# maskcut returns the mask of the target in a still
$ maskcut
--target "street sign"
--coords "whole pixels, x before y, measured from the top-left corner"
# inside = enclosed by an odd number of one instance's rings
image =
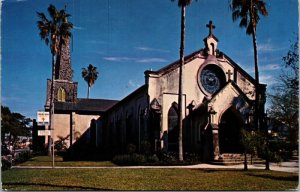
[[[49,112],[42,111],[38,111],[37,114],[37,122],[38,126],[48,125],[49,123]]]
[[[51,134],[51,130],[38,130],[38,136],[50,136]]]

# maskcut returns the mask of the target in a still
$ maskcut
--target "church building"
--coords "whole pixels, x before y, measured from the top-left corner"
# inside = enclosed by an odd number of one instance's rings
[[[120,101],[99,99],[87,99],[77,98],[77,83],[72,81],[72,74],[69,45],[62,46],[62,51],[58,58],[55,73],[55,113],[54,117],[55,141],[60,136],[70,136],[68,141],[69,151],[79,158],[86,150],[99,156],[106,155],[111,156],[124,153],[129,144],[135,145],[138,152],[142,147],[145,142],[149,143],[153,152],[163,150],[167,151],[178,152],[178,140],[179,136],[178,119],[178,108],[179,60],[172,63],[156,71],[145,71],[145,84]],[[256,95],[254,90],[259,89],[261,94],[259,98],[260,112],[264,113],[265,95],[266,85],[262,84],[256,85],[254,78],[252,77],[228,56],[217,48],[219,41],[213,33],[214,26],[211,21],[207,26],[209,30],[208,36],[203,39],[204,47],[184,57],[182,102],[183,120],[183,153],[195,153],[200,155],[203,161],[217,160],[223,153],[241,153],[240,134],[240,129],[249,129],[253,121],[253,112]],[[51,80],[48,80],[48,94],[45,108],[49,111],[49,100]]]

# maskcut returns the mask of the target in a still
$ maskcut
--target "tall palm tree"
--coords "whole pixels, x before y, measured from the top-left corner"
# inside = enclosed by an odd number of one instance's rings
[[[246,34],[248,35],[252,35],[253,46],[254,52],[255,77],[256,88],[255,91],[255,100],[254,123],[254,127],[256,130],[260,130],[260,126],[259,122],[262,122],[262,118],[264,118],[264,115],[259,108],[259,97],[260,93],[259,80],[258,57],[257,49],[256,30],[257,25],[260,19],[260,15],[264,16],[268,16],[268,12],[266,8],[266,3],[262,0],[232,0],[231,3],[230,7],[232,11],[232,17],[233,21],[240,19],[240,24],[238,25],[242,28],[246,28]],[[266,161],[266,169],[269,169],[269,163],[270,162]]]
[[[68,19],[71,15],[67,13],[65,9],[58,11],[54,5],[50,4],[47,10],[50,17],[49,20],[43,12],[37,12],[37,16],[41,19],[37,21],[37,25],[39,30],[39,34],[42,40],[44,40],[47,46],[49,45],[52,56],[52,79],[51,83],[50,106],[50,120],[49,125],[51,130],[54,130],[52,118],[54,113],[54,91],[55,69],[55,65],[57,56],[60,51],[61,44],[65,44],[66,40],[71,36],[71,29],[73,28],[73,24],[70,22],[68,22]],[[49,137],[49,145],[51,145],[51,142]]]
[[[179,88],[178,93],[179,91],[178,98],[178,117],[179,137],[179,161],[183,161],[183,145],[182,140],[183,136],[182,133],[183,128],[182,119],[183,119],[182,114],[182,86],[183,82],[182,73],[182,67],[184,64],[184,55],[185,35],[185,22],[186,10],[186,6],[190,5],[192,1],[193,0],[178,0],[178,6],[181,7],[181,23],[180,50],[180,58],[179,77]],[[174,0],[173,0],[171,1],[176,1]]]
[[[98,74],[97,70],[98,69],[91,64],[88,64],[90,65],[86,68],[82,68],[82,76],[86,82],[87,82],[88,86],[87,98],[89,98],[90,89],[93,84],[94,84],[98,77],[99,72]]]
[[[256,31],[257,25],[260,19],[260,15],[264,16],[268,16],[268,12],[266,8],[266,3],[262,0],[232,0],[231,3],[230,7],[232,11],[232,17],[233,21],[240,19],[240,24],[238,25],[242,28],[246,28],[246,34],[248,35],[252,35],[253,46],[254,52],[255,77],[256,83],[256,95],[255,106],[254,125],[256,130],[260,129],[259,128],[258,123],[259,116],[258,112],[259,104],[259,79],[258,58],[257,48]]]

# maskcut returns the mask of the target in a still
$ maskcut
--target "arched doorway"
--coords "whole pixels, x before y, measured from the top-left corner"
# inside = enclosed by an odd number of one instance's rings
[[[224,112],[221,118],[221,120],[219,126],[219,143],[220,153],[241,153],[242,149],[240,141],[240,130],[242,129],[243,125],[242,117],[241,117],[240,113],[233,108],[230,108]]]

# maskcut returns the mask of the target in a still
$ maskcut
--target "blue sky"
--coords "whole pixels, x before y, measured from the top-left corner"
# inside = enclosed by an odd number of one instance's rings
[[[73,80],[78,82],[78,98],[86,98],[87,86],[81,76],[81,68],[86,67],[91,63],[98,68],[100,75],[91,90],[90,97],[94,98],[115,99],[120,100],[144,83],[144,71],[149,69],[156,70],[174,61],[179,58],[180,24],[180,8],[178,8],[177,3],[170,0],[52,0],[2,0],[1,27],[1,46],[2,50],[1,73],[1,99],[2,105],[6,105],[14,112],[18,112],[28,117],[36,118],[36,111],[44,109],[46,94],[46,79],[51,77],[51,57],[50,50],[40,38],[38,34],[36,10],[45,14],[50,3],[54,4],[58,9],[62,9],[66,4],[67,10],[72,16],[70,20],[74,25],[72,48],[72,67],[74,71]],[[251,36],[246,36],[245,29],[241,29],[238,22],[232,22],[230,9],[228,4],[229,0],[199,0],[194,2],[187,8],[186,35],[186,55],[204,47],[203,40],[208,34],[208,30],[205,26],[211,19],[216,27],[214,34],[219,40],[218,48],[252,75],[254,76],[252,40]],[[291,44],[295,41],[298,30],[298,0],[266,0],[269,16],[261,19],[257,29],[257,37],[259,56],[260,78],[262,83],[267,83],[269,87],[275,82],[282,67],[282,58],[287,52]]]

